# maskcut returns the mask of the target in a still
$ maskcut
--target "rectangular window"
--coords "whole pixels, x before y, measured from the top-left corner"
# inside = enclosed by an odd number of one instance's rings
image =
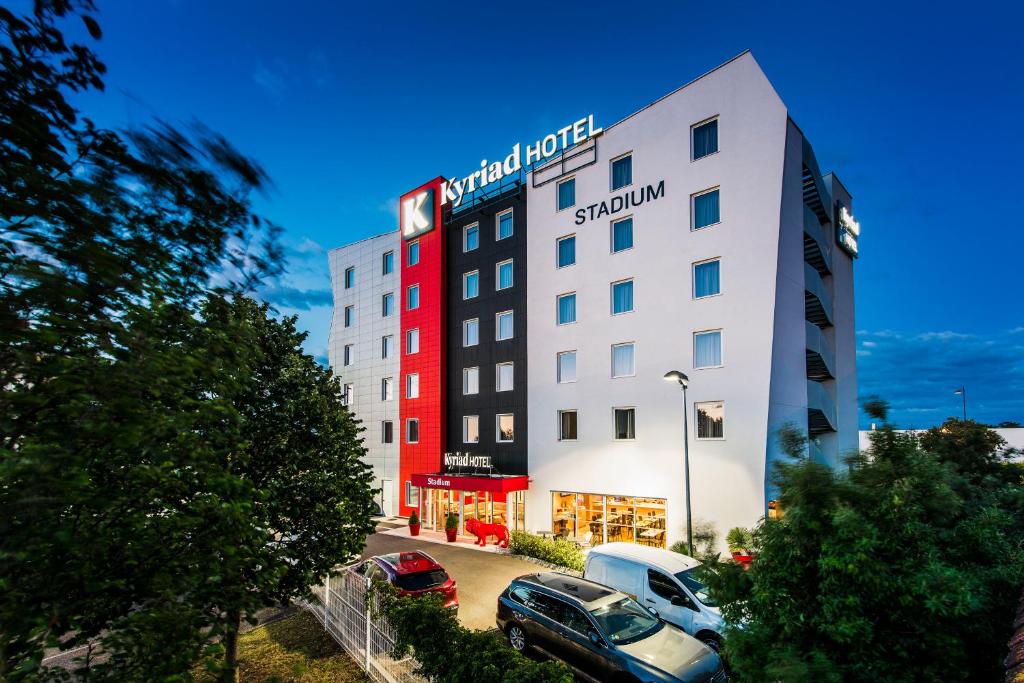
[[[576,202],[575,195],[575,178],[560,181],[557,185],[557,210],[559,211],[574,206]]]
[[[463,443],[479,443],[479,417],[474,415],[475,416],[463,416]]]
[[[419,352],[419,328],[408,330],[406,334],[406,354],[414,354]]]
[[[393,400],[393,379],[390,377],[384,377],[381,382],[381,401],[389,401]]]
[[[722,365],[721,331],[717,330],[715,331],[699,332],[694,334],[694,369],[718,367]]]
[[[514,414],[498,414],[496,417],[496,441],[500,443],[514,442]]]
[[[479,319],[471,319],[463,322],[463,346],[466,347],[475,346],[479,344]]]
[[[479,275],[478,270],[463,274],[463,299],[465,300],[477,297],[479,293]]]
[[[611,235],[612,249],[612,253],[616,253],[627,250],[632,249],[633,245],[633,220],[631,217],[615,221],[611,225],[612,237]]]
[[[463,241],[463,253],[475,250],[479,247],[479,227],[478,223],[474,223],[464,228]]]
[[[720,263],[719,259],[715,259],[694,264],[693,269],[693,294],[694,298],[700,298],[712,296],[720,294]]]
[[[496,364],[496,392],[512,391],[514,387],[514,363],[510,362],[505,362]]]
[[[391,316],[394,310],[394,298],[392,293],[383,294],[382,301],[382,313],[383,317],[387,317]]]
[[[714,401],[695,404],[697,431],[697,439],[724,439],[724,401]]]
[[[343,396],[342,400],[344,406],[352,406],[354,401],[354,385],[350,383],[343,384]]]
[[[719,190],[718,188],[698,194],[692,196],[693,230],[700,229],[720,222]]]
[[[419,285],[410,285],[407,290],[407,310],[411,310],[418,309],[420,304],[419,295]]]
[[[394,268],[394,251],[387,251],[382,256],[382,274],[387,275],[392,273]]]
[[[498,263],[496,267],[496,282],[497,280],[496,290],[510,289],[513,285],[513,259]]]
[[[624,343],[612,345],[612,378],[635,376],[635,347],[634,343]]]
[[[412,444],[419,442],[419,420],[415,418],[410,418],[406,420],[406,443]]]
[[[351,366],[354,362],[354,345],[349,344],[344,346],[343,357],[343,366]]]
[[[354,267],[349,267],[345,269],[344,276],[344,285],[345,289],[351,289],[354,285]]]
[[[382,437],[382,443],[387,444],[393,443],[393,421],[382,421],[381,425]]]
[[[576,293],[568,293],[557,296],[557,306],[558,324],[562,325],[576,322]]]
[[[420,259],[420,246],[419,241],[413,241],[408,244],[407,259],[407,266],[413,266],[419,263]]]
[[[496,240],[501,240],[509,237],[513,235],[513,209],[510,208],[497,215],[496,236]]]
[[[556,243],[557,247],[556,256],[556,267],[561,268],[572,265],[576,263],[576,252],[575,247],[576,239],[575,235],[571,235],[557,239]]]
[[[571,383],[576,381],[577,377],[577,367],[576,350],[559,352],[557,358],[557,383]]]
[[[479,367],[463,368],[463,395],[474,395],[479,393]]]
[[[412,486],[412,481],[406,481],[405,484],[406,500],[406,504],[411,507],[419,507],[419,488]]]
[[[632,158],[631,154],[627,154],[611,161],[611,190],[613,191],[632,184]]]
[[[355,306],[344,306],[344,327],[348,328],[354,324],[355,320]]]
[[[390,358],[393,354],[394,340],[393,335],[382,336],[381,353],[381,358],[384,359]]]
[[[692,127],[692,159],[696,160],[719,151],[718,144],[718,138],[717,119],[698,124]]]
[[[613,408],[614,418],[615,440],[630,440],[635,439],[635,408]]]
[[[419,373],[409,373],[406,377],[406,399],[415,399],[419,397]]]
[[[560,441],[577,440],[577,411],[573,410],[563,410],[558,412],[559,422],[559,431],[558,438]]]
[[[496,341],[499,341],[512,339],[514,323],[513,311],[506,311],[496,314]]]
[[[633,280],[625,280],[611,284],[611,298],[612,314],[615,315],[633,311]]]

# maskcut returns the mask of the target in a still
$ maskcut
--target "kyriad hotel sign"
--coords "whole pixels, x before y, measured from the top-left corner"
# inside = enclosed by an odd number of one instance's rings
[[[479,169],[461,179],[457,177],[441,182],[439,192],[441,206],[451,203],[453,207],[459,207],[467,195],[531,166],[541,163],[571,147],[582,143],[602,133],[603,128],[595,128],[592,114],[545,136],[533,144],[525,144],[525,155],[521,143],[515,144],[503,161],[490,162],[486,159],[481,160]],[[429,231],[434,227],[433,211],[434,203],[433,189],[425,189],[421,192],[403,197],[401,205],[401,222],[403,238],[407,240]]]

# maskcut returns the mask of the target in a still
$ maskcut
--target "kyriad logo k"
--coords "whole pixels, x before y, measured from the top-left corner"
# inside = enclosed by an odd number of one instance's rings
[[[404,198],[402,202],[401,213],[402,234],[406,240],[430,231],[434,226],[434,188],[428,188],[414,195]]]

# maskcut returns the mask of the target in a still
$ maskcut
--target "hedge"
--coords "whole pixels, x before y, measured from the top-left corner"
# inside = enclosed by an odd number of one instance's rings
[[[545,562],[582,573],[584,569],[584,558],[582,550],[575,543],[559,539],[549,539],[522,531],[511,531],[509,549],[511,553],[528,556]]]

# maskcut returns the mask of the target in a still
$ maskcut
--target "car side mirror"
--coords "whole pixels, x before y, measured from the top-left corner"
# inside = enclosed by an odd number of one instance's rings
[[[657,618],[660,619],[660,615],[657,609],[649,606],[648,608],[647,608],[652,615]]]
[[[604,643],[600,636],[594,631],[590,631],[588,634],[590,640],[592,644],[598,647],[603,647]]]

